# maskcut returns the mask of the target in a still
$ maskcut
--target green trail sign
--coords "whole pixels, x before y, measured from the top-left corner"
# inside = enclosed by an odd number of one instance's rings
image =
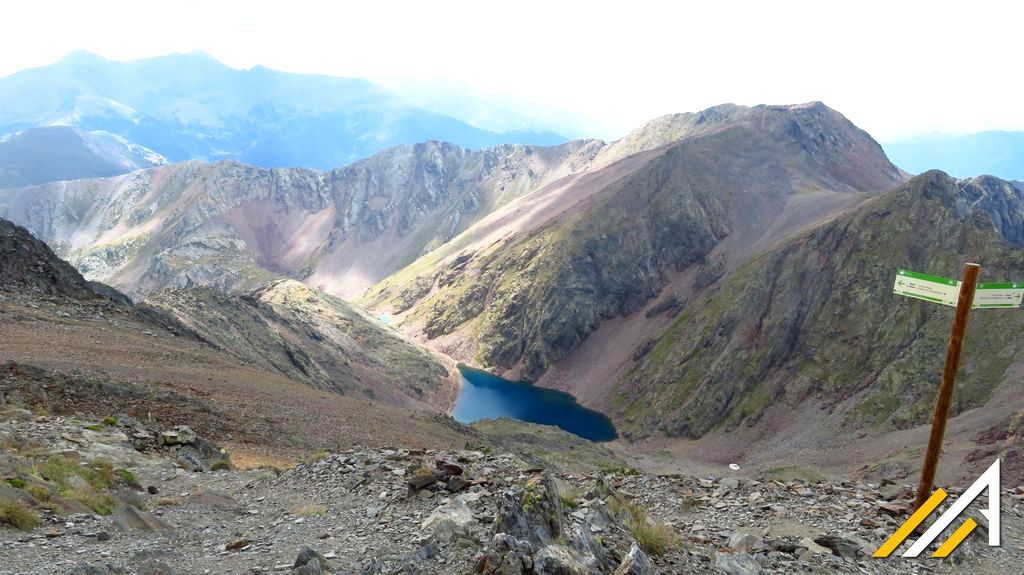
[[[953,279],[914,272],[908,270],[898,269],[893,291],[897,294],[933,302],[955,307],[959,296],[961,281]]]
[[[940,385],[938,390],[930,437],[923,465],[914,508],[919,510],[923,509],[931,493],[948,417],[957,373],[971,309],[998,308],[1020,308],[1024,297],[1024,282],[998,283],[979,283],[980,265],[968,262],[964,267],[963,280],[928,275],[903,269],[897,271],[893,290],[896,294],[955,307],[956,310]]]
[[[1017,283],[979,283],[973,303],[973,308],[1020,308],[1024,299],[1024,282]]]
[[[893,289],[896,294],[950,306],[956,307],[962,284],[960,280],[899,269],[897,273]],[[978,283],[972,305],[973,309],[998,308],[1020,308],[1024,302],[1024,282]]]

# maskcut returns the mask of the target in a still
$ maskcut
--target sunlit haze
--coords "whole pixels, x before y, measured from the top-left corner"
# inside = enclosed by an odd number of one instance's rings
[[[6,4],[0,41],[0,75],[50,63],[72,50],[85,49],[111,59],[129,59],[202,49],[233,68],[261,65],[287,71],[370,78],[434,105],[449,91],[470,92],[574,135],[614,138],[658,114],[697,110],[723,102],[746,104],[824,101],[882,140],[927,133],[962,133],[993,129],[1024,130],[1024,107],[1018,105],[1024,81],[1016,66],[1024,9],[1020,3],[904,2],[861,2],[842,9],[824,2],[718,2],[696,3],[630,2],[628,11],[589,2],[403,2],[335,3],[294,0],[287,2],[35,2]]]

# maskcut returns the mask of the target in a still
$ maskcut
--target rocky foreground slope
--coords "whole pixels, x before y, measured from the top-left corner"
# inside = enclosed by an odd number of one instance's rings
[[[36,415],[8,404],[0,405],[0,477],[0,574],[120,574],[349,573],[639,575],[658,573],[721,573],[737,575],[768,573],[1009,573],[1024,557],[1017,538],[1005,537],[1002,549],[987,548],[977,533],[948,560],[872,559],[868,556],[902,520],[911,493],[906,485],[645,475],[626,469],[584,473],[540,468],[482,444],[466,449],[436,450],[355,448],[314,458],[291,469],[232,470],[226,456],[186,428],[160,429],[123,415],[97,420]],[[1024,527],[1023,489],[1003,491],[1003,531],[1009,535]]]

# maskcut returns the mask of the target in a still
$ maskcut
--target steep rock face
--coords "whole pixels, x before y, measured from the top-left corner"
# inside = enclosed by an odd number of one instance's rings
[[[939,172],[928,172],[898,190],[863,205],[858,210],[803,235],[750,261],[699,299],[686,306],[664,333],[638,354],[636,363],[617,387],[617,413],[628,433],[642,435],[658,432],[674,436],[698,437],[717,427],[755,422],[771,406],[794,406],[805,400],[814,400],[844,414],[850,426],[877,425],[902,428],[925,423],[931,412],[953,309],[891,294],[895,269],[905,268],[957,278],[964,260],[981,262],[983,280],[998,281],[1024,278],[1024,250],[1020,250],[1022,191],[992,178],[957,181]],[[1024,323],[1017,313],[992,310],[973,314],[953,413],[983,404],[1003,381],[1008,366],[1019,360]]]
[[[248,289],[277,275],[302,279],[331,293],[354,297],[369,285],[408,264],[425,251],[443,243],[494,208],[550,179],[582,168],[603,144],[599,142],[577,142],[553,148],[505,146],[474,152],[449,144],[430,142],[413,146],[400,146],[353,165],[326,173],[305,169],[262,169],[231,162],[208,164],[193,162],[147,170],[111,179],[54,183],[38,187],[0,192],[0,213],[26,226],[78,266],[87,277],[106,281],[137,295],[167,286],[212,285],[226,289]]]
[[[437,359],[352,305],[291,280],[281,280],[242,296],[231,295],[212,288],[164,289],[150,294],[144,303],[174,318],[216,348],[247,363],[269,371],[277,371],[293,381],[302,382],[317,388],[412,407],[430,406],[444,410],[449,408],[450,372]]]
[[[104,285],[85,280],[77,270],[66,262],[57,257],[46,244],[32,236],[29,231],[0,218],[0,285],[10,289],[40,291],[53,295],[62,295],[78,299],[102,297],[126,304],[129,300],[124,295]]]
[[[994,228],[1009,242],[1016,245],[1024,245],[1024,182],[1009,182],[990,176],[981,176],[961,181],[960,190],[956,206],[959,213],[966,213],[974,209],[982,210],[990,215]]]
[[[639,134],[621,144],[628,149],[651,148],[600,169],[566,187],[563,200],[580,202],[580,208],[561,213],[532,229],[506,235],[494,243],[481,242],[439,263],[433,254],[410,268],[432,270],[409,281],[408,276],[393,278],[371,290],[368,302],[400,311],[411,307],[410,316],[429,339],[458,334],[471,340],[474,360],[487,367],[518,370],[518,377],[533,380],[574,349],[604,320],[634,312],[656,295],[670,278],[690,269],[696,271],[698,289],[711,284],[731,267],[791,233],[868,198],[859,192],[885,191],[900,182],[903,175],[887,161],[876,143],[837,113],[818,103],[800,106],[747,108],[727,106],[684,117],[663,137],[657,121],[653,136]],[[467,230],[458,240],[488,233],[489,220]],[[505,211],[529,211],[532,195],[514,201]],[[675,138],[682,134],[681,141],[657,148],[660,138]],[[600,164],[602,155],[619,143],[602,150],[594,164]]]

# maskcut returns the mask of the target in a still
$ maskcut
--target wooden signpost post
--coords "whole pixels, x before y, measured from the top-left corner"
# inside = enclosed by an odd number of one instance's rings
[[[916,511],[930,497],[949,413],[965,335],[972,308],[1019,308],[1024,298],[1024,283],[978,283],[980,265],[968,262],[964,267],[962,281],[903,270],[898,270],[893,293],[942,304],[956,306],[956,310],[940,385],[935,406],[930,437],[914,507]]]

